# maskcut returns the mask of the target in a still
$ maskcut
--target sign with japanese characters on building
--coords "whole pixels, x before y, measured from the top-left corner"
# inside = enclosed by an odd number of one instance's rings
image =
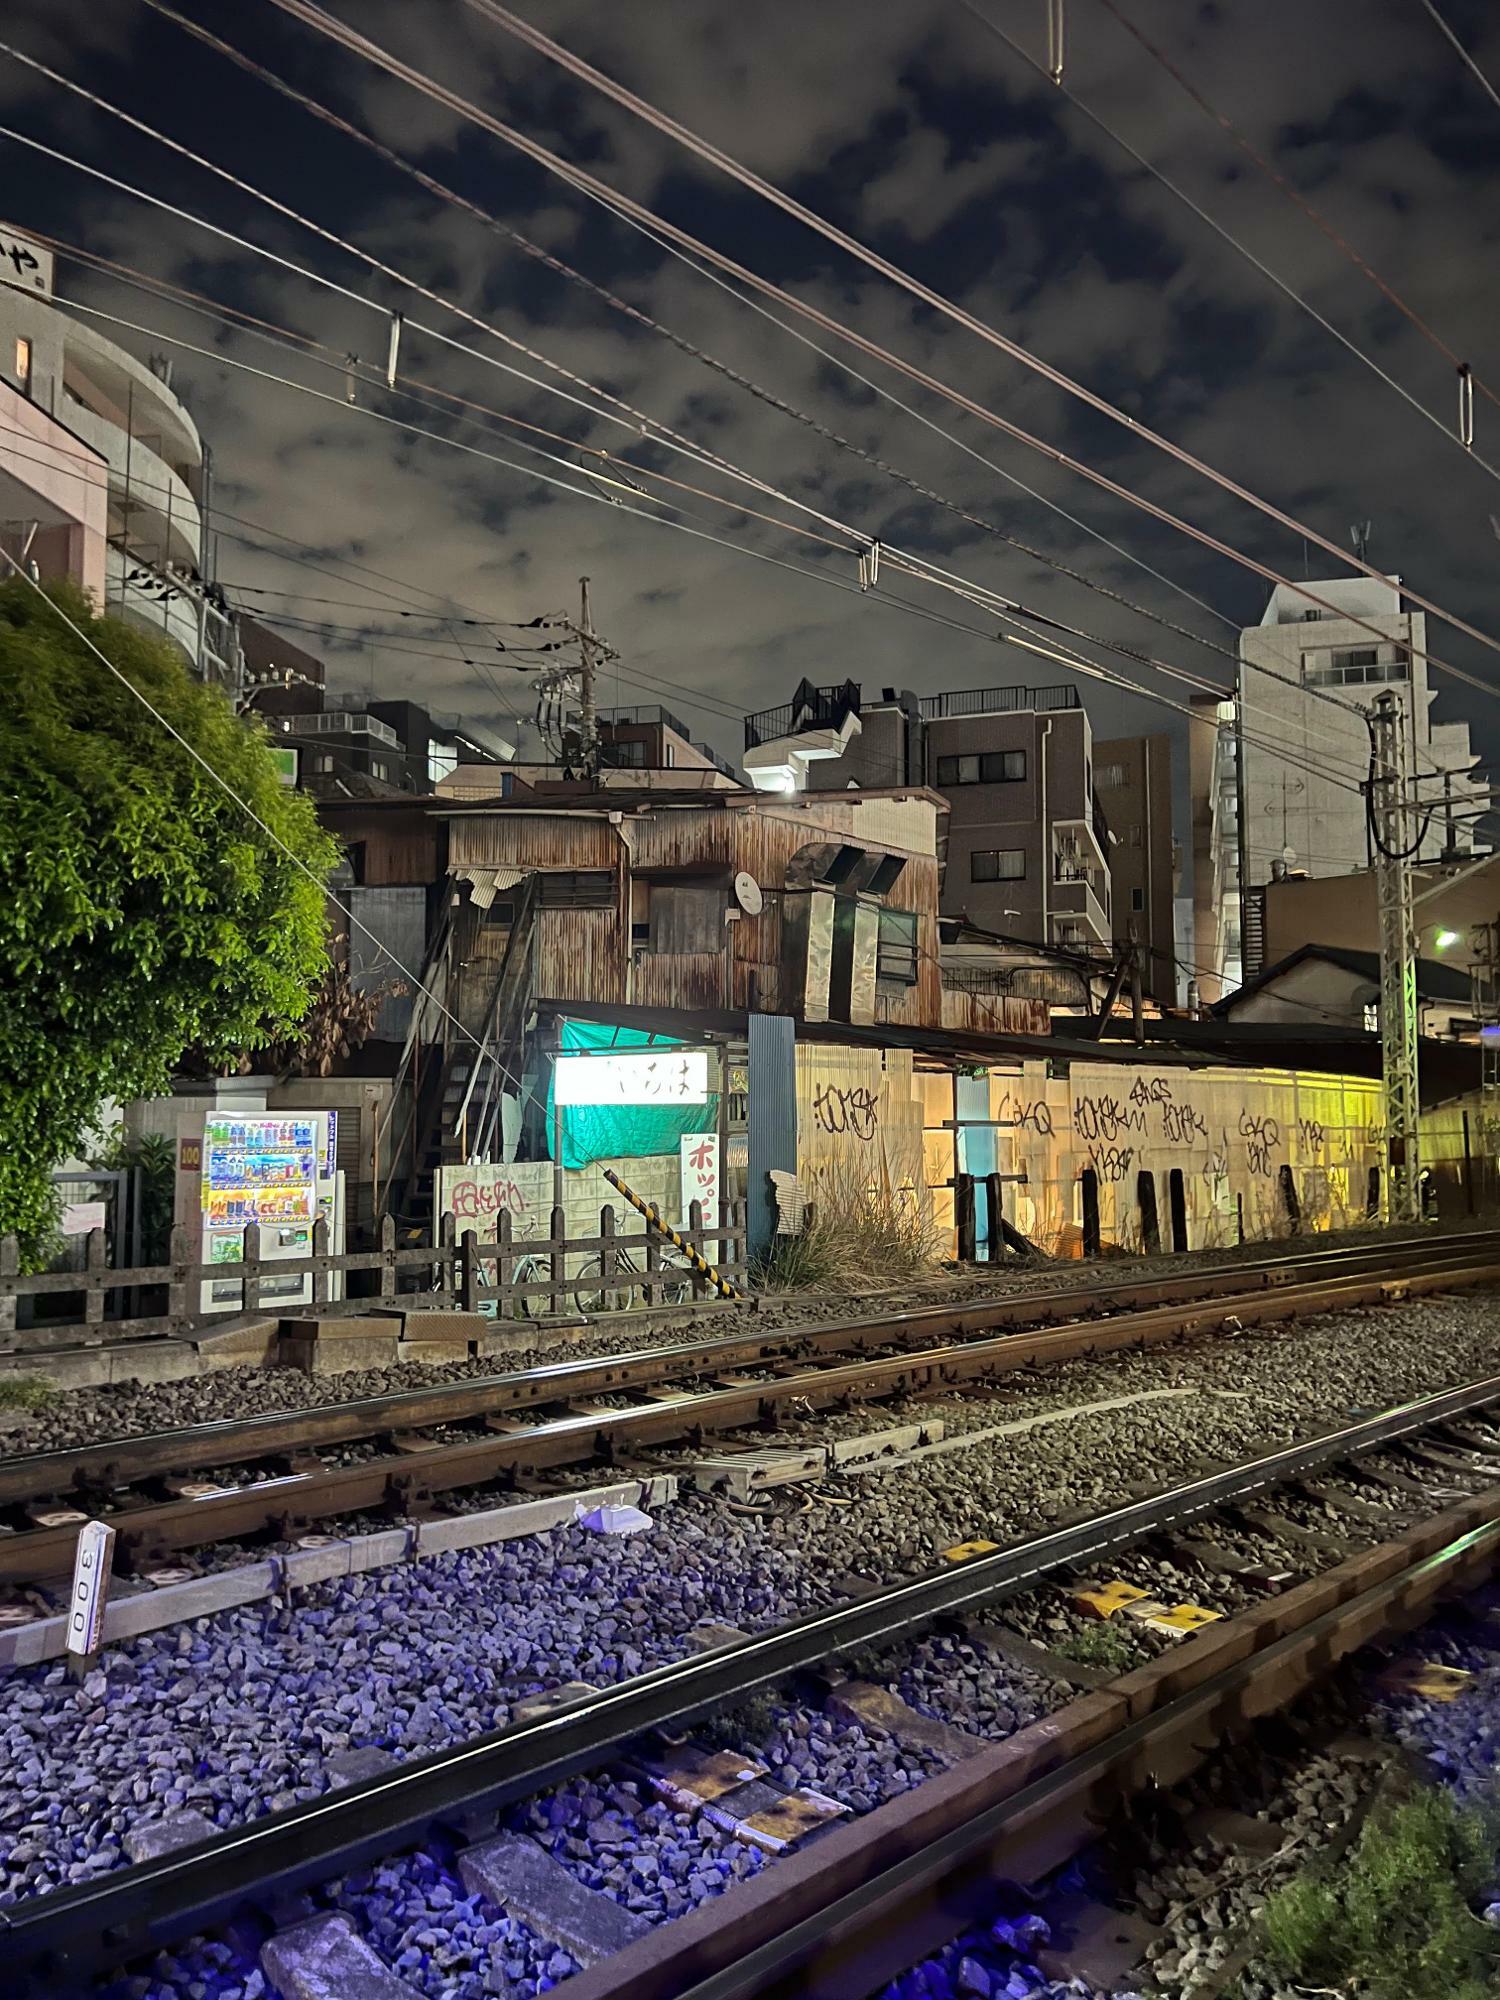
[[[52,297],[54,263],[52,251],[0,222],[0,282],[32,292],[44,298]]]
[[[708,1053],[705,1049],[663,1048],[576,1055],[562,1054],[556,1059],[555,1101],[558,1106],[664,1106],[706,1103],[708,1096]]]
[[[680,1145],[681,1218],[684,1224],[688,1222],[691,1202],[699,1201],[705,1225],[716,1225],[719,1220],[720,1174],[720,1152],[717,1132],[682,1134]]]

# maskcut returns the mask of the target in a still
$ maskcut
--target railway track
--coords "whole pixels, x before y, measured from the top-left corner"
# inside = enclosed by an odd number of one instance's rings
[[[211,1424],[0,1460],[0,1587],[53,1585],[70,1570],[78,1526],[89,1513],[108,1519],[117,1531],[116,1566],[126,1574],[147,1571],[186,1551],[228,1542],[293,1541],[331,1520],[358,1515],[419,1522],[441,1519],[445,1500],[483,1490],[533,1487],[560,1467],[651,1472],[653,1450],[774,1424],[780,1412],[810,1413],[894,1397],[928,1397],[1013,1372],[1211,1331],[1228,1321],[1242,1327],[1423,1292],[1500,1282],[1500,1231],[1283,1256],[1230,1270],[1100,1284],[1084,1295],[1016,1296],[829,1325],[757,1332],[535,1368],[319,1408]],[[317,1453],[366,1446],[354,1463],[328,1464]]]
[[[1101,1816],[1143,1782],[1176,1783],[1221,1735],[1279,1707],[1361,1644],[1419,1622],[1444,1594],[1466,1588],[1500,1561],[1500,1376],[1492,1376],[1337,1427],[1022,1540],[847,1599],[828,1609],[577,1697],[549,1712],[137,1866],[0,1911],[0,1964],[19,1993],[80,1993],[90,1977],[252,1911],[269,1912],[293,1892],[427,1844],[451,1853],[481,1816],[659,1744],[679,1744],[700,1720],[763,1690],[849,1688],[849,1668],[933,1630],[963,1629],[984,1644],[974,1617],[1108,1567],[1279,1497],[1313,1492],[1360,1548],[1335,1560],[1308,1561],[1311,1542],[1288,1521],[1295,1580],[1001,1741],[982,1742],[909,1795],[828,1830],[670,1924],[660,1925],[567,1981],[572,2000],[759,2000],[768,1996],[863,1994],[959,1929],[998,1872],[1032,1880],[1074,1852]],[[1378,1515],[1360,1489],[1394,1495],[1399,1532],[1370,1534]]]

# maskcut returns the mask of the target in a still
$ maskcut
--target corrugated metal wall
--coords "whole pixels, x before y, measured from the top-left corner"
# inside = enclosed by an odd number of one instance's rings
[[[427,889],[421,886],[391,887],[360,886],[344,891],[352,920],[348,928],[348,950],[351,985],[359,992],[398,982],[409,989],[402,995],[388,995],[382,1002],[373,1038],[399,1042],[404,1038],[411,1019],[415,995],[402,967],[419,976],[426,956]]]

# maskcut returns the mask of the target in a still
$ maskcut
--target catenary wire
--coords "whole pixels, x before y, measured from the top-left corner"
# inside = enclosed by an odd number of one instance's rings
[[[1052,87],[1058,90],[1084,117],[1167,190],[1290,300],[1424,419],[1452,441],[1489,476],[1500,480],[1500,471],[1462,441],[1455,429],[1428,407],[1250,249],[1063,82],[1053,83],[1045,67],[988,14],[977,0],[959,0],[966,12]]]
[[[74,308],[106,322],[179,347],[218,365],[234,368],[344,410],[379,421],[441,445],[503,465],[595,503],[618,506],[637,516],[855,595],[865,597],[986,642],[1016,645],[1196,721],[1203,720],[1188,706],[1072,652],[1067,656],[1023,638],[974,627],[882,590],[862,591],[858,585],[825,571],[812,570],[659,514],[654,514],[557,479],[478,448],[325,393],[172,335],[76,302]],[[1258,745],[1279,758],[1288,755],[1275,745]],[[1245,741],[1258,743],[1247,731]]]
[[[624,86],[494,0],[462,0],[464,4],[660,132],[840,248],[917,299],[1104,417],[1257,511],[1374,580],[1385,582],[1385,576],[1357,554],[1350,554],[1305,524],[1138,420],[909,273],[737,161],[725,151]],[[1407,590],[1414,603],[1498,654],[1499,640],[1415,591]],[[301,19],[330,19],[306,0],[271,0],[271,4]]]
[[[461,117],[507,142],[583,194],[633,221],[647,223],[748,285],[778,299],[786,307],[1047,458],[1228,559],[1384,640],[1387,636],[1378,627],[1318,596],[1307,584],[1299,584],[1009,421],[952,386],[934,377],[615,190],[400,59],[305,0],[269,1]],[[1430,664],[1487,693],[1497,693],[1496,687],[1427,652]],[[1336,545],[1329,545],[1342,562],[1348,560]]]
[[[1500,109],[1500,93],[1481,69],[1469,50],[1461,43],[1432,0],[1421,0],[1424,7],[1491,101]]]
[[[1098,0],[1126,32],[1172,77],[1196,105],[1231,137],[1238,148],[1279,191],[1310,220],[1454,368],[1463,366],[1461,358],[1286,177],[1217,109],[1163,50],[1149,40],[1114,0]],[[1491,402],[1500,403],[1500,397],[1475,375],[1474,384]],[[1423,0],[1436,19],[1436,9]]]
[[[426,291],[426,289],[405,278],[403,274],[391,271],[390,267],[379,264],[377,260],[369,259],[364,252],[358,250],[355,246],[345,243],[343,239],[336,237],[316,224],[309,221],[281,204],[262,194],[237,178],[214,166],[213,163],[202,160],[200,156],[189,151],[143,123],[109,104],[104,100],[78,86],[71,84],[67,79],[60,76],[43,65],[35,63],[29,58],[23,56],[19,59],[84,97],[89,101],[123,119],[138,129],[157,139],[174,150],[184,154],[198,164],[205,166],[211,171],[231,182],[236,187],[262,201],[279,213],[285,215],[309,228],[313,232],[335,243],[340,247],[350,251],[354,255],[365,258],[375,268],[395,277],[398,281],[412,283],[414,289],[421,291],[427,296],[434,298],[438,296]],[[683,447],[696,457],[701,457],[704,462],[711,463],[724,470],[730,471],[733,476],[745,478],[760,490],[771,492],[776,492],[775,488],[769,486],[764,482],[758,481],[752,476],[743,473],[715,455],[704,452],[700,453],[700,448],[686,440],[679,440]],[[1162,672],[1186,679],[1192,678],[1160,662],[1155,661],[1133,649],[1115,645],[1112,649],[1143,662]],[[204,223],[201,218],[193,217],[186,217],[185,219],[193,220],[217,234],[226,236],[238,246],[244,247],[244,240],[230,235],[226,232],[217,230],[215,225]],[[149,202],[156,202],[156,198],[145,194],[137,189],[125,188],[123,183],[117,183],[109,176],[101,176],[113,185],[120,186],[124,191],[132,193]],[[312,281],[321,283],[330,281],[323,280],[319,274],[308,272],[301,267],[289,265],[285,259],[278,259],[281,263],[307,277]],[[793,505],[801,507],[806,511],[813,513],[815,518],[829,519],[829,517],[818,514],[816,510],[805,507],[804,503],[798,502],[784,494],[778,494],[779,497]],[[307,337],[287,332],[287,338],[300,343],[305,347],[311,346],[315,347],[320,344],[310,341]],[[1337,705],[1346,705],[1339,702],[1338,698],[1331,695],[1325,690],[1318,690],[1321,699],[1330,701]],[[78,167],[83,171],[92,173],[97,171],[80,162],[67,159],[67,163]],[[863,531],[856,530],[837,523],[842,531],[853,537],[859,537]],[[257,331],[264,328],[268,324],[263,321],[253,321],[245,316],[249,324]],[[490,411],[490,414],[499,416],[504,421],[516,423],[521,420],[506,417],[503,413]],[[555,385],[537,384],[534,379],[523,374],[522,378],[536,386],[551,388]],[[926,564],[922,573],[930,580],[933,573],[933,565]],[[1092,643],[1110,646],[1111,642],[1098,640],[1091,635],[1086,634],[1081,636],[1089,637]],[[569,469],[575,470],[582,469],[586,476],[594,476],[591,468],[576,468],[569,462]],[[144,274],[136,274],[136,277],[150,287],[154,281],[144,278]],[[669,476],[663,474],[647,475],[665,479],[668,483],[681,484],[670,480]],[[585,447],[578,447],[573,440],[567,440],[570,449],[594,449]],[[504,364],[496,363],[495,365],[502,367],[506,373],[517,373],[522,372],[510,369]],[[1272,669],[1260,668],[1256,670],[1271,673],[1274,678],[1286,678],[1276,675]],[[545,362],[547,357],[534,355],[534,350],[526,349],[524,351]],[[1206,689],[1213,689],[1213,684],[1199,681],[1198,685]],[[464,352],[469,353],[473,351],[460,343],[449,343],[460,347]],[[583,385],[593,389],[593,385],[584,383],[582,378],[570,377]],[[171,204],[165,204],[173,213],[181,215],[185,213],[172,208]],[[594,393],[606,396],[609,401],[617,400],[607,397],[607,392],[594,390]],[[626,481],[627,485],[631,485],[633,490],[639,491],[639,486],[630,481]],[[701,489],[687,487],[686,490],[701,494]],[[568,396],[567,401],[576,402],[576,398]],[[677,433],[668,433],[672,438],[677,439]],[[1077,632],[1077,628],[1063,627],[1065,629]],[[542,433],[556,438],[556,433]],[[446,396],[450,392],[440,391],[437,392]],[[790,524],[776,523],[784,528]],[[68,156],[54,155],[66,160]],[[455,398],[453,400],[461,402],[465,399]],[[346,356],[346,363],[340,366],[346,365],[350,359]],[[1043,621],[1045,623],[1055,623],[1056,621]],[[625,409],[632,406],[620,405]],[[719,504],[729,504],[720,500]],[[0,43],[0,49],[6,46]],[[483,322],[475,322],[483,326]],[[714,498],[718,496],[702,496]],[[609,411],[602,414],[610,415]],[[155,281],[159,287],[160,281]],[[7,51],[13,54],[16,51]],[[334,289],[343,289],[335,286]],[[1034,617],[1036,614],[1027,614]],[[28,141],[22,143],[34,143]],[[117,270],[124,267],[116,267]],[[755,510],[749,510],[752,514]],[[155,203],[160,206],[164,204]],[[528,427],[534,429],[539,427]],[[22,135],[12,135],[18,137]]]
[[[322,364],[346,374],[354,364],[348,356],[335,360],[330,349],[309,337],[285,328],[278,328],[261,319],[228,312],[201,293],[191,293],[111,260],[97,259],[90,253],[84,253],[86,261],[99,263],[126,284],[134,284],[153,293],[178,293],[191,300],[190,310],[205,312],[221,320],[244,318],[253,337],[273,339],[273,344],[282,344],[278,336],[297,345],[299,351],[313,350],[310,357],[318,361],[326,354],[329,358]],[[997,593],[989,593],[1009,607],[1017,610],[1033,621],[1065,631],[1128,657],[1156,671],[1185,680],[1206,692],[1217,694],[1222,692],[1218,685],[1184,672],[1135,649],[1080,630],[1075,627],[1028,612],[1014,600]],[[480,409],[488,416],[550,438],[565,445],[569,450],[582,449],[593,455],[604,457],[614,463],[625,464],[629,461],[619,461],[596,447],[579,447],[575,441],[541,427],[527,424],[487,405],[478,404],[445,390],[437,389],[435,393],[468,409]],[[669,475],[632,467],[632,471],[646,477],[659,480],[726,506],[733,505],[754,517],[770,521],[771,517],[760,515],[753,509],[744,509],[742,503],[732,503],[721,496],[707,494],[701,489],[673,479]],[[928,581],[940,581],[943,587],[956,588],[952,573],[942,570],[928,560],[918,558],[919,568],[911,572]],[[857,546],[865,532],[840,523],[836,523]],[[1336,706],[1350,706],[1324,690],[1318,690],[1320,697]],[[785,522],[771,521],[771,524],[793,532],[810,533]],[[578,468],[568,461],[568,470],[582,470],[589,476],[594,476],[590,467]],[[73,246],[58,245],[64,255],[73,255]],[[417,395],[414,400],[431,405],[428,397]],[[641,490],[634,480],[626,480],[633,490]],[[404,386],[401,393],[412,395],[413,389]],[[894,556],[903,556],[904,552],[892,550]],[[837,545],[815,535],[832,547]],[[752,481],[763,490],[775,490],[761,487],[761,483]],[[718,464],[727,466],[727,462],[718,459]],[[820,515],[821,520],[832,518]]]
[[[808,414],[529,238],[519,229],[442,183],[359,126],[342,117],[253,58],[187,18],[161,0],[143,0],[145,4],[314,117],[359,144],[447,204],[464,211],[524,253],[767,404],[939,506],[1070,579],[1185,638],[1233,657],[1227,650],[1009,534]],[[857,370],[666,241],[656,239],[663,250],[884,399],[1142,572],[1230,626],[1233,620],[1092,527]]]
[[[267,338],[279,334],[303,349],[320,350],[324,353],[332,353],[310,337],[282,328],[273,328],[270,323],[251,316],[231,312],[226,314],[225,309],[198,293],[189,293],[184,289],[150,277],[107,259],[98,259],[91,253],[84,253],[86,261],[98,263],[127,283],[134,283],[154,292],[175,292],[194,301],[190,309],[200,311],[206,309],[216,317],[223,318],[242,319],[256,337]],[[1007,598],[1002,601],[1035,622],[1069,632],[1076,636],[1083,637],[1091,643],[1119,653],[1168,676],[1185,680],[1197,686],[1203,691],[1218,694],[1223,692],[1216,684],[1191,675],[1142,653],[1137,649],[1101,638],[1097,635],[1081,632],[1079,628],[1041,617],[1037,614],[1028,612],[1013,600]],[[542,427],[527,425],[523,421],[494,410],[490,406],[474,404],[445,390],[437,389],[437,394],[468,408],[478,408],[501,421],[529,429],[563,443],[571,450],[582,449],[593,455],[608,457],[612,456],[594,447],[580,447],[574,440],[563,438],[557,433],[546,431]],[[951,572],[942,571],[927,559],[917,559],[921,565],[920,569],[911,571],[929,581],[943,579],[943,587],[955,588]],[[657,472],[645,472],[639,468],[631,468],[643,476],[656,479],[681,487],[685,490],[713,500],[716,504],[727,505],[732,504],[719,496],[703,494],[703,490],[671,479],[669,475]],[[725,461],[707,453],[702,455],[707,462],[746,478],[760,490],[775,492],[777,490],[747,475],[740,473]],[[1320,699],[1341,707],[1353,707],[1325,689],[1313,690]],[[857,543],[866,532],[840,523],[830,523],[837,526]],[[1278,675],[1274,669],[1257,666],[1256,670],[1268,674],[1273,678],[1286,680],[1288,684],[1300,688],[1302,684],[1291,680],[1289,676]],[[355,364],[346,356],[337,362],[331,360],[325,364],[346,372]],[[306,222],[304,218],[280,204],[272,202],[271,206],[279,212],[290,216],[295,220]],[[82,93],[105,109],[115,109],[89,93]],[[568,461],[568,470],[583,470],[587,476],[594,476],[590,467],[578,468]],[[772,522],[772,524],[791,531],[807,533],[807,530],[798,530],[783,522]],[[318,225],[307,222],[306,226],[325,237],[329,232],[322,231]],[[234,185],[253,194],[258,191],[248,188],[245,183],[235,180]],[[141,125],[140,129],[155,137],[162,137],[151,128]],[[819,514],[814,509],[804,509],[814,513],[815,517],[831,521],[831,517]],[[758,515],[754,509],[742,509],[757,518],[770,519],[767,517]],[[626,484],[636,491],[642,490],[634,481],[627,480]],[[62,246],[65,255],[72,254],[72,246]],[[321,282],[316,273],[304,273],[315,281]],[[804,504],[790,499],[790,504],[798,506]],[[697,447],[689,444],[689,449],[697,453]],[[175,143],[169,140],[163,142],[175,147]],[[426,401],[424,397],[418,396],[415,400]],[[270,200],[262,195],[256,197],[263,200]],[[83,165],[74,160],[68,164]],[[413,393],[408,389],[403,389],[402,393]],[[148,196],[142,196],[149,201],[155,198]],[[140,121],[131,120],[133,124],[140,125]],[[778,495],[784,499],[789,499],[787,495]],[[892,551],[897,556],[904,552]],[[618,463],[628,463],[628,461],[611,461]],[[330,239],[342,243],[343,239]],[[133,194],[140,190],[129,189]],[[83,171],[93,171],[84,166]],[[999,593],[989,593],[997,598]],[[568,401],[577,401],[570,396]],[[214,225],[203,225],[211,229]],[[383,271],[391,268],[382,266]],[[402,274],[394,273],[399,279]],[[196,160],[198,156],[188,155]],[[552,385],[538,385],[546,388]],[[55,74],[47,70],[48,75]],[[313,358],[319,358],[315,352]],[[241,239],[233,239],[238,243]]]

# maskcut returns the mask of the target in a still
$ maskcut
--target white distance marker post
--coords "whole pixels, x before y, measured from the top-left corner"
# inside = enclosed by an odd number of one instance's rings
[[[101,1521],[89,1521],[79,1533],[65,1639],[72,1679],[82,1679],[100,1649],[116,1531]]]

